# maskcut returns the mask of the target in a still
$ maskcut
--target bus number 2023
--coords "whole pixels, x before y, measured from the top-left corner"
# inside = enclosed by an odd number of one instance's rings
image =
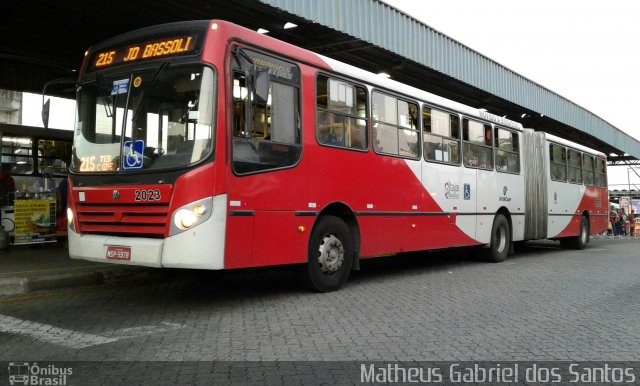
[[[154,190],[135,190],[135,201],[158,201],[161,199],[161,195],[160,190],[156,189]]]

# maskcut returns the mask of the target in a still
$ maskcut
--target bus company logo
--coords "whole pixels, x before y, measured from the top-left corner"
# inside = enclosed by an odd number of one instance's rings
[[[445,198],[448,199],[458,199],[459,197],[459,185],[449,181],[447,182],[446,182],[444,186],[445,190]]]
[[[60,386],[67,385],[68,380],[67,377],[73,374],[72,368],[68,367],[65,368],[54,365],[40,366],[36,363],[31,364],[28,362],[9,362],[8,369],[10,385],[21,385],[38,386],[51,385]]]
[[[464,185],[464,200],[470,200],[471,198],[471,189],[470,184],[466,183]]]
[[[502,192],[502,196],[499,197],[499,201],[511,202],[511,198],[507,196],[508,191],[508,187],[506,186],[504,186]]]

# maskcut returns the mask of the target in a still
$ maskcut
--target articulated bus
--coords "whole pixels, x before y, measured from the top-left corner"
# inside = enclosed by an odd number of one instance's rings
[[[492,262],[504,261],[516,242],[543,238],[558,239],[565,247],[584,248],[592,234],[607,230],[606,155],[552,135],[526,128],[516,122],[434,95],[221,20],[172,23],[138,30],[95,45],[86,52],[77,87],[77,118],[69,183],[69,246],[71,258],[145,266],[220,270],[299,263],[302,278],[315,291],[337,290],[363,258],[407,252],[477,245]]]

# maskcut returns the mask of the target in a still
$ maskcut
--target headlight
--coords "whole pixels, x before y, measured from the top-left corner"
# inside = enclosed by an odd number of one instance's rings
[[[198,216],[203,216],[206,212],[207,211],[205,206],[203,205],[196,205],[194,208],[193,213]]]
[[[73,223],[74,216],[73,213],[72,209],[68,207],[67,210],[67,218],[68,224],[70,227]]]
[[[211,197],[199,200],[183,206],[174,211],[172,217],[171,228],[169,234],[171,236],[192,228],[200,224],[209,219],[214,209],[213,206],[213,200]]]
[[[181,209],[176,212],[176,214],[174,218],[174,222],[177,227],[181,229],[187,229],[191,227],[195,224],[197,219],[196,214],[188,210],[184,209]]]

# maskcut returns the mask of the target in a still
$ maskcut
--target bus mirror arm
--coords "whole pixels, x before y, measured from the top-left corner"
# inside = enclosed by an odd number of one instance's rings
[[[42,111],[41,115],[44,128],[48,128],[49,119],[50,111],[50,99],[46,97],[46,102],[45,100],[46,92],[48,87],[54,85],[75,85],[75,79],[71,78],[59,78],[61,79],[56,79],[46,82],[43,87],[42,94]]]
[[[45,102],[45,97],[44,92],[42,98],[43,96],[42,110],[41,115],[42,113],[42,121],[45,129],[49,128],[48,127],[50,108],[50,100],[48,97]]]

